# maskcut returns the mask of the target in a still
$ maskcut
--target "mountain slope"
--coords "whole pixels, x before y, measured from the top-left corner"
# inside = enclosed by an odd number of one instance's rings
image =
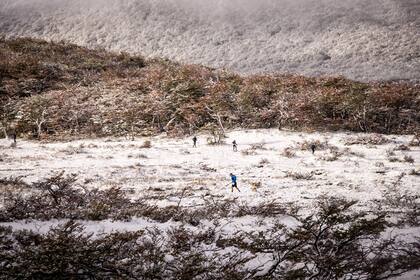
[[[182,62],[197,63],[219,68],[223,67],[243,73],[277,72],[310,75],[343,75],[352,79],[365,80],[419,79],[420,59],[420,19],[420,3],[415,0],[381,0],[377,1],[357,0],[293,0],[218,0],[214,1],[196,0],[130,0],[126,1],[98,0],[77,1],[54,0],[5,0],[0,2],[0,32],[8,36],[24,36],[67,41],[90,47],[103,47],[110,50],[125,51],[156,57],[165,57]]]
[[[186,134],[205,129],[215,132],[222,126],[226,128],[259,128],[282,127],[296,129],[336,130],[341,129],[368,132],[397,133],[412,133],[420,128],[420,85],[405,82],[362,83],[339,77],[310,78],[294,75],[254,75],[243,77],[226,71],[216,70],[197,65],[185,65],[159,59],[147,60],[142,57],[88,49],[63,43],[52,43],[30,39],[0,40],[0,112],[1,128],[6,132],[14,128],[18,133],[26,133],[66,135],[119,135],[167,132],[177,134]]]

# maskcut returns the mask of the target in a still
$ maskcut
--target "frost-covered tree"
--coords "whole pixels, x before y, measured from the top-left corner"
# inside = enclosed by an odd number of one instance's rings
[[[38,138],[41,138],[42,134],[49,117],[51,113],[51,101],[46,97],[41,95],[37,95],[32,97],[23,104],[20,109],[20,113],[21,117],[20,120],[21,126],[30,126],[34,132],[35,131]]]

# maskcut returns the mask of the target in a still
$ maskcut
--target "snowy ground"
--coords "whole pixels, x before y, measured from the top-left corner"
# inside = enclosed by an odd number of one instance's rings
[[[175,139],[164,136],[148,138],[138,138],[134,141],[123,139],[87,139],[68,142],[56,142],[18,141],[17,148],[10,147],[10,140],[0,140],[0,178],[22,176],[26,182],[38,181],[60,171],[77,174],[79,183],[92,188],[106,188],[117,186],[127,191],[133,199],[143,197],[149,204],[161,206],[176,205],[187,207],[205,206],[209,200],[235,199],[239,203],[254,205],[275,201],[286,205],[293,204],[310,214],[317,199],[323,196],[344,198],[358,201],[356,207],[365,210],[376,209],[386,194],[395,191],[395,184],[399,179],[398,192],[420,195],[420,177],[413,172],[419,170],[420,146],[408,146],[413,136],[390,136],[337,133],[302,133],[274,130],[229,131],[224,145],[207,145],[207,135],[198,135],[198,147],[192,148],[192,138]],[[170,221],[162,223],[137,216],[128,222],[122,221],[81,221],[87,232],[97,234],[118,231],[129,231],[155,227],[161,229],[180,226],[181,222]],[[216,223],[210,220],[200,222],[195,230],[203,230],[211,224],[224,234],[267,229],[274,224],[273,219],[254,216],[223,218]],[[64,221],[60,220],[40,221],[31,221],[0,223],[17,229],[30,229],[43,233]],[[420,228],[387,229],[385,235],[397,235],[409,242],[420,236]],[[347,145],[350,141],[361,137],[384,138],[389,142],[380,145],[366,144]],[[302,143],[317,141],[329,144],[327,149],[317,150],[314,155],[308,149],[302,149]],[[231,172],[237,175],[240,192],[231,192],[229,176]],[[296,224],[296,220],[288,215],[275,219],[292,228]],[[283,155],[286,147],[296,154],[290,157]],[[230,143],[235,139],[238,144],[238,151],[234,152]],[[410,273],[406,279],[418,277],[419,271]],[[151,148],[142,147],[146,141],[151,141]],[[293,178],[290,174],[301,175],[306,178]]]
[[[207,145],[205,135],[198,135],[198,147],[193,149],[191,138],[175,139],[162,136],[132,141],[124,139],[90,139],[61,143],[44,143],[25,141],[19,141],[16,148],[10,148],[7,140],[0,142],[1,149],[0,177],[23,176],[26,181],[36,181],[62,170],[77,174],[80,181],[91,187],[104,188],[114,186],[119,186],[132,192],[134,197],[144,197],[161,206],[172,204],[178,204],[180,193],[185,189],[184,197],[181,202],[183,206],[197,206],[203,203],[202,197],[209,193],[222,199],[235,197],[239,200],[253,203],[276,200],[283,202],[295,202],[303,206],[311,204],[311,200],[321,195],[340,197],[359,200],[359,205],[367,205],[375,199],[380,199],[384,190],[403,173],[407,174],[419,168],[420,156],[420,147],[411,147],[406,151],[395,151],[394,162],[389,161],[389,151],[401,145],[407,145],[413,136],[385,136],[390,142],[382,145],[346,145],[346,141],[358,137],[354,134],[334,133],[313,133],[309,134],[274,130],[251,130],[247,131],[233,131],[227,134],[226,144],[218,146]],[[332,153],[328,150],[316,151],[314,156],[309,150],[300,150],[300,143],[314,140],[327,141],[329,145],[337,147],[340,154],[337,160],[329,161]],[[406,175],[401,179],[404,190],[420,193],[420,180],[418,176]],[[231,172],[237,175],[240,192],[231,193],[229,176]],[[289,171],[313,177],[309,179],[295,179],[287,175]],[[296,154],[290,158],[283,156],[282,152],[287,147],[291,147]],[[238,143],[238,152],[233,152],[230,143],[235,139]],[[150,140],[152,148],[141,147],[146,140]],[[412,157],[414,163],[404,162],[404,156]],[[262,183],[255,191],[252,186],[256,183]]]

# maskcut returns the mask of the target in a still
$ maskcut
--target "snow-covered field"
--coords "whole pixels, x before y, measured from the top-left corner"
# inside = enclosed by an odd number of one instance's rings
[[[63,170],[68,174],[77,174],[79,182],[93,188],[107,188],[115,185],[128,191],[133,198],[144,197],[152,204],[161,206],[178,205],[194,207],[204,205],[208,195],[214,196],[221,200],[235,198],[239,201],[254,204],[275,200],[282,203],[292,203],[310,209],[314,199],[321,196],[334,197],[341,197],[351,200],[358,200],[358,207],[369,208],[387,192],[389,188],[402,174],[400,191],[420,194],[420,177],[409,173],[417,169],[420,161],[420,147],[411,147],[403,152],[395,148],[403,145],[408,146],[412,136],[382,136],[390,141],[382,145],[365,144],[347,145],[351,140],[358,138],[357,134],[335,133],[302,133],[272,130],[229,131],[224,145],[208,145],[206,141],[207,135],[198,135],[198,145],[193,149],[191,138],[177,139],[161,136],[150,138],[138,138],[134,141],[123,139],[90,139],[61,143],[44,143],[19,140],[16,148],[10,148],[7,140],[2,140],[0,177],[23,176],[24,180],[30,182],[36,181]],[[304,142],[318,141],[329,146],[326,150],[318,148],[314,155],[310,150],[300,148]],[[240,192],[231,192],[229,173],[237,175]],[[289,157],[284,156],[284,150],[287,146],[296,154]],[[230,143],[235,139],[238,144],[238,151],[234,152]],[[143,143],[148,140],[152,143],[150,148],[142,148]]]
[[[273,130],[245,130],[228,132],[224,145],[207,145],[208,135],[198,135],[198,145],[194,149],[191,138],[171,138],[163,135],[149,138],[138,138],[133,141],[122,138],[98,139],[87,139],[65,142],[43,142],[18,140],[17,147],[10,147],[10,140],[0,140],[0,178],[21,177],[27,182],[36,182],[64,170],[68,174],[77,174],[78,183],[89,188],[100,188],[121,187],[133,199],[143,198],[148,204],[163,207],[174,205],[190,209],[198,208],[212,201],[234,200],[236,204],[259,205],[275,201],[286,206],[298,207],[301,213],[312,214],[319,198],[341,198],[358,201],[353,210],[375,211],[379,208],[388,209],[393,214],[401,206],[386,202],[389,197],[406,198],[410,195],[418,200],[420,196],[420,179],[419,175],[420,149],[419,145],[410,145],[413,135],[402,136],[344,133],[304,133]],[[221,236],[239,236],[243,233],[269,230],[279,223],[293,229],[301,223],[292,216],[277,214],[273,217],[261,215],[241,215],[221,218],[216,221],[205,219],[194,225],[171,219],[163,223],[146,217],[132,217],[130,221],[104,219],[100,221],[81,220],[85,233],[91,233],[95,236],[114,232],[156,229],[166,232],[181,227],[196,232],[203,232],[212,227]],[[66,220],[23,220],[0,223],[0,226],[10,226],[15,230],[28,229],[45,234],[52,228],[64,223]],[[387,228],[381,235],[386,239],[396,236],[406,242],[415,242],[420,236],[420,228],[416,226],[403,226],[396,228]],[[249,265],[267,267],[272,263],[271,255],[264,254],[255,258]],[[230,190],[230,173],[237,175],[240,192]],[[418,270],[394,279],[415,279],[420,276]],[[365,139],[384,144],[351,144]],[[308,143],[318,142],[314,155],[308,148]],[[238,144],[238,151],[234,152],[231,144],[234,139]],[[145,145],[149,141],[152,146]]]

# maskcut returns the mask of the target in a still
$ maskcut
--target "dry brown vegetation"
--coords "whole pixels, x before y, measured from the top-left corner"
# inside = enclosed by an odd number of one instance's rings
[[[176,206],[162,208],[148,205],[141,200],[131,201],[124,192],[116,188],[105,190],[88,190],[81,184],[76,182],[76,176],[61,173],[35,183],[26,184],[19,178],[4,178],[0,180],[0,185],[15,186],[14,191],[3,195],[5,204],[0,210],[0,221],[66,219],[46,233],[39,233],[0,226],[0,261],[1,279],[303,279],[388,279],[408,271],[420,268],[420,254],[419,240],[405,241],[396,235],[383,237],[387,228],[404,226],[408,220],[411,225],[418,225],[418,197],[399,191],[397,196],[393,195],[399,188],[403,174],[391,185],[378,205],[389,207],[389,211],[398,210],[404,223],[387,221],[388,212],[377,210],[367,212],[351,209],[357,202],[325,197],[319,197],[312,212],[303,214],[298,207],[273,201],[254,205],[239,203],[234,199],[218,200],[210,196],[203,197],[206,201],[205,206],[196,208]],[[133,217],[145,217],[158,224],[164,222],[180,222],[177,226],[166,228],[150,227],[137,231],[93,235],[84,231],[83,220],[129,220]],[[248,231],[224,232],[219,219],[250,216],[249,215],[272,219],[270,227]],[[296,226],[289,228],[280,222],[285,215],[296,220]],[[260,267],[254,260],[263,255],[268,256],[271,261]]]
[[[271,228],[233,234],[225,234],[215,225],[195,230],[190,226],[180,226],[164,229],[150,228],[133,232],[120,232],[95,236],[84,232],[84,226],[72,220],[51,229],[44,234],[27,231],[15,231],[7,227],[0,227],[0,235],[1,279],[204,279],[339,279],[351,277],[351,279],[388,279],[419,267],[420,262],[418,241],[406,242],[399,240],[397,236],[386,239],[379,238],[388,225],[383,214],[349,211],[355,202],[340,200],[319,200],[315,213],[308,216],[294,215],[299,224],[294,228],[286,228],[276,217]],[[285,214],[284,209],[274,202],[255,207],[243,206],[240,215],[281,216]],[[262,255],[270,256],[271,261],[264,266],[250,266],[249,262]],[[103,198],[105,204],[114,199],[117,204],[121,202],[119,197]],[[210,204],[206,212],[210,214],[219,210]]]
[[[163,60],[147,60],[141,57],[107,52],[102,50],[92,50],[65,43],[53,43],[29,39],[0,40],[0,112],[1,126],[5,134],[13,130],[20,134],[61,137],[87,135],[94,136],[152,134],[164,131],[175,134],[191,133],[214,125],[222,130],[235,127],[254,128],[285,127],[294,129],[349,130],[354,131],[388,133],[411,133],[419,130],[420,86],[404,82],[375,83],[367,84],[336,77],[309,78],[293,75],[259,75],[244,77],[231,73],[195,65],[183,65]]]

